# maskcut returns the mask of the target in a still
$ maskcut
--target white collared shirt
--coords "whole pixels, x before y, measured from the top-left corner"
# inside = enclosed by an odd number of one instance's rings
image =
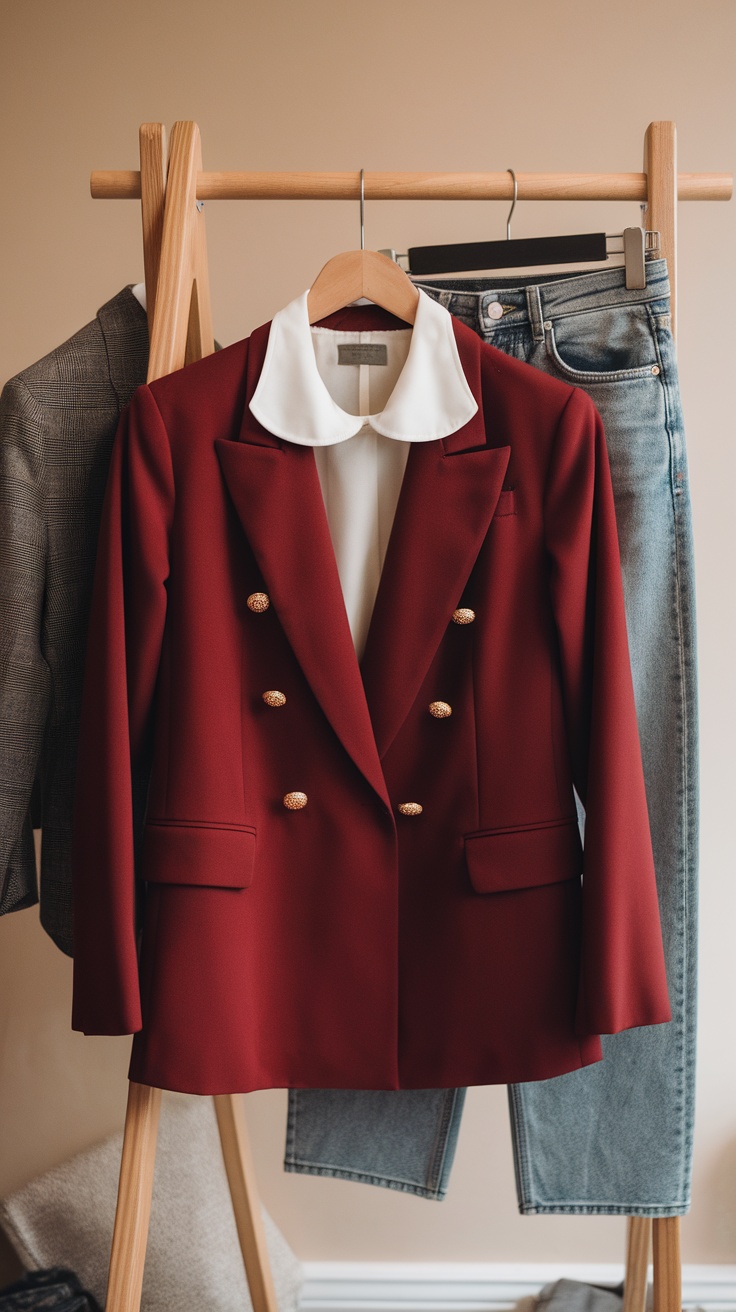
[[[262,369],[250,403],[252,413],[267,430],[289,441],[313,447],[350,628],[359,660],[362,655],[411,443],[443,438],[463,426],[479,408],[462,368],[449,311],[421,289],[414,324],[404,329],[360,330],[334,329],[308,323],[307,290],[273,315]],[[338,346],[357,343],[386,344],[386,364],[347,364],[338,362]]]

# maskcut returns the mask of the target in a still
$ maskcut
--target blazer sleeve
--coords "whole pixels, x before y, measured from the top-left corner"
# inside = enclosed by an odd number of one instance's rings
[[[88,1034],[130,1034],[142,1028],[138,970],[138,922],[136,872],[136,833],[141,779],[146,780],[155,691],[166,613],[170,531],[173,517],[174,481],[167,433],[150,386],[139,386],[121,413],[112,448],[99,531],[86,646],[72,824],[73,962],[72,1028]]]
[[[16,377],[5,384],[0,395],[0,718],[4,729],[0,739],[0,915],[38,903],[38,889],[30,810],[34,779],[38,767],[51,697],[51,671],[44,655],[42,638],[47,561],[44,435],[43,412],[22,380]]]
[[[585,810],[582,898],[582,945],[575,1023],[577,1036],[615,1032],[671,1020],[654,864],[631,671],[615,510],[603,421],[591,398],[581,388],[573,389],[560,418],[548,471],[545,492],[545,533],[574,785]]]

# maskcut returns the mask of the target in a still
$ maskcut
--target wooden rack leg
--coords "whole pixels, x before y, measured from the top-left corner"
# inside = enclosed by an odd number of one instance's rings
[[[644,155],[644,171],[647,176],[647,194],[646,227],[660,231],[660,250],[667,262],[670,290],[671,323],[673,336],[677,335],[678,288],[677,283],[677,193],[678,185],[676,124],[672,121],[656,121],[649,124],[645,134]]]
[[[624,1289],[623,1312],[644,1312],[646,1303],[647,1277],[651,1239],[653,1243],[653,1298],[654,1312],[681,1312],[681,1299],[680,1217],[660,1218],[628,1217],[626,1271]]]
[[[677,189],[678,181],[676,124],[671,121],[653,121],[647,127],[644,146],[644,170],[647,176],[647,196],[646,227],[660,230],[660,252],[666,258],[670,285],[670,302],[673,337],[677,330]],[[640,1297],[643,1264],[645,1293],[650,1229],[653,1243],[653,1292],[654,1312],[681,1312],[680,1217],[658,1218],[629,1218],[625,1306],[626,1312],[639,1312],[640,1304],[634,1301],[630,1308],[627,1301],[630,1264],[631,1268],[632,1300]],[[644,1224],[648,1235],[644,1240]]]
[[[152,333],[154,322],[164,217],[166,180],[166,135],[163,123],[143,123],[139,129],[139,141],[141,184],[141,209],[145,284],[149,341]]]
[[[651,1218],[634,1216],[628,1218],[626,1264],[624,1285],[623,1312],[644,1312],[646,1303],[647,1281],[651,1235]]]
[[[214,337],[210,293],[204,210],[196,210],[193,221],[192,250],[193,279],[185,358],[185,362],[196,360],[214,351]],[[203,206],[205,202],[197,202]]]
[[[205,213],[197,208],[197,178],[202,166],[201,142],[197,124],[186,121],[176,121],[171,132],[156,300],[156,311],[151,332],[147,382],[153,381],[214,350],[205,243]]]
[[[149,1223],[161,1095],[160,1089],[130,1081],[126,1114],[116,1211],[107,1286],[106,1312],[139,1312]]]
[[[248,1285],[254,1312],[278,1312],[278,1308],[266,1242],[242,1094],[215,1095],[214,1100],[224,1160]]]
[[[116,1211],[108,1276],[106,1312],[139,1312],[150,1216],[161,1097],[161,1089],[130,1081],[124,1133]],[[278,1312],[244,1109],[241,1095],[218,1095],[214,1099],[224,1160],[248,1285],[254,1312]]]
[[[682,1304],[681,1280],[680,1217],[654,1218],[653,1225],[653,1240],[654,1312],[681,1312]]]

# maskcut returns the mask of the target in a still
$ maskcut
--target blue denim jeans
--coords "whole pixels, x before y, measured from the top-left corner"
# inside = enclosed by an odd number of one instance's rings
[[[698,784],[694,568],[688,475],[675,346],[671,331],[668,270],[665,258],[647,258],[645,289],[627,291],[623,267],[542,275],[453,279],[412,279],[493,346],[587,391],[603,416],[609,454],[619,535],[628,631],[673,1021],[602,1036],[603,1061],[551,1079],[507,1086],[518,1205],[520,1213],[679,1215],[689,1209],[694,1107],[696,1025]],[[398,1189],[440,1201],[446,1195],[466,1090],[289,1090],[284,1170],[337,1177]]]

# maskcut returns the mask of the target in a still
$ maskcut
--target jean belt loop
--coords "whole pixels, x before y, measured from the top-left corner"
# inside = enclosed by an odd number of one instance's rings
[[[528,313],[534,341],[544,341],[543,310],[539,285],[528,285],[526,291]]]

